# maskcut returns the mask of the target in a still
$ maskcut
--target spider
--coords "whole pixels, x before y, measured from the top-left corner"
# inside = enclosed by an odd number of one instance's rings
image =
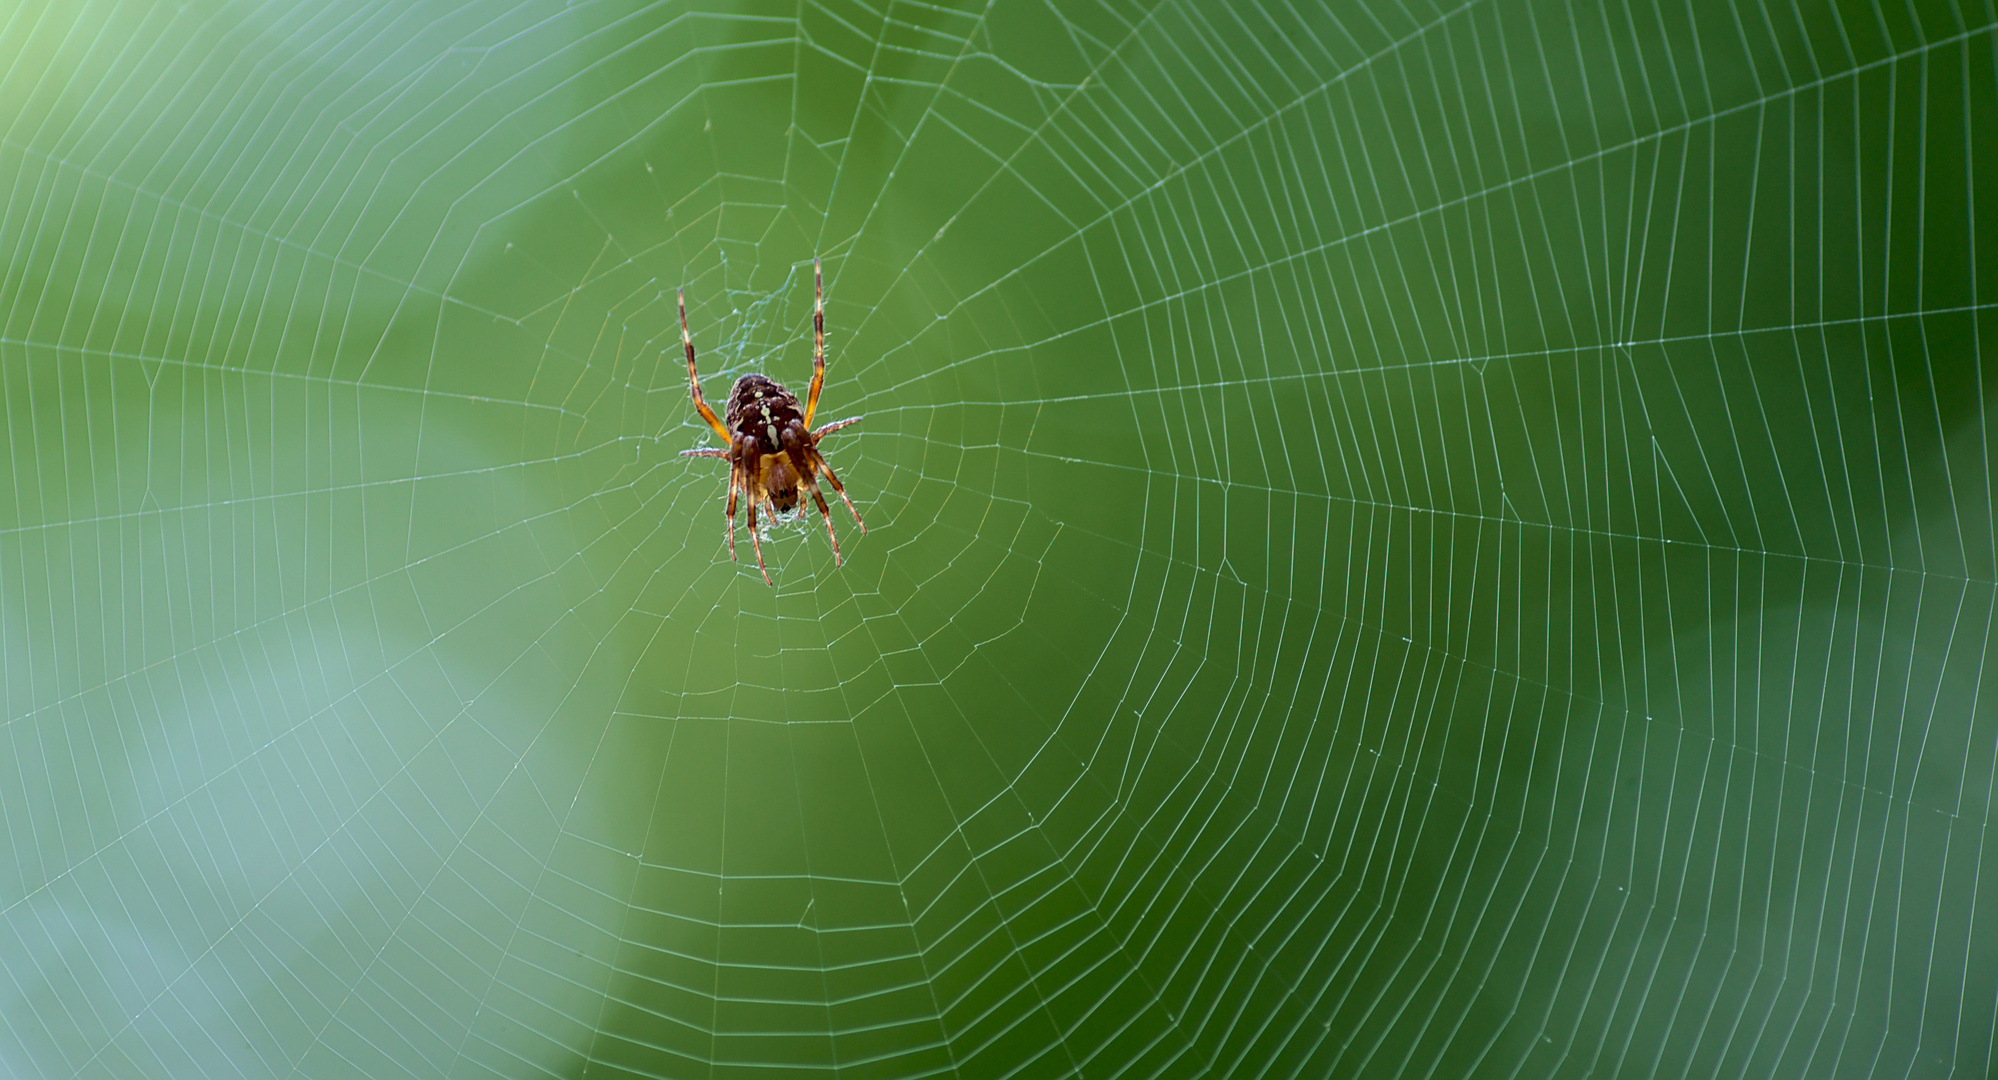
[[[822,272],[815,259],[814,369],[807,399],[802,409],[796,395],[764,374],[745,374],[736,381],[727,400],[725,425],[704,400],[696,368],[695,350],[687,324],[684,289],[679,291],[679,310],[693,403],[726,447],[683,450],[680,456],[722,458],[731,463],[727,503],[729,551],[735,559],[735,519],[738,494],[747,495],[747,523],[766,584],[773,584],[764,563],[757,522],[758,503],[768,504],[771,516],[798,508],[801,488],[812,496],[825,522],[837,566],[842,562],[827,503],[814,477],[821,472],[850,509],[863,535],[866,528],[839,480],[817,448],[821,439],[863,419],[858,416],[835,421],[815,431],[809,431],[819,400],[825,372]]]

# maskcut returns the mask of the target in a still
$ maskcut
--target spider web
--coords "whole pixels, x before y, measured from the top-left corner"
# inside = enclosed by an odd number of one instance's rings
[[[1101,4],[588,3],[25,4],[0,17],[0,392],[8,475],[1,489],[0,1068],[19,1076],[1357,1075],[1988,1076],[1998,993],[1993,807],[1991,410],[1998,38],[1985,5]],[[814,257],[825,258],[830,366],[821,416],[866,418],[825,445],[868,525],[836,568],[815,516],[769,528],[772,588],[723,546],[723,479],[680,373],[674,291],[684,285],[710,398],[752,370],[804,386]]]

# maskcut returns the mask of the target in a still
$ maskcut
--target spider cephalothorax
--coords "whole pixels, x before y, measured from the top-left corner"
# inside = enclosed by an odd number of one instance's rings
[[[760,374],[746,374],[735,382],[726,405],[724,425],[704,400],[696,368],[695,351],[686,320],[684,290],[680,291],[679,308],[693,403],[726,446],[682,451],[682,456],[723,458],[731,464],[727,504],[729,549],[734,559],[734,529],[738,494],[747,495],[747,521],[763,576],[770,582],[761,551],[757,519],[758,504],[768,505],[771,516],[797,508],[802,493],[809,493],[825,521],[837,565],[841,559],[827,504],[815,480],[821,473],[848,506],[863,534],[866,530],[844,489],[817,448],[821,438],[859,421],[860,417],[845,418],[812,432],[810,427],[822,389],[825,368],[822,276],[815,259],[814,370],[808,396],[802,408],[796,396],[778,382]]]

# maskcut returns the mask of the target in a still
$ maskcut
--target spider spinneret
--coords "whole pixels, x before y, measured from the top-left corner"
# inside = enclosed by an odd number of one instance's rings
[[[735,520],[738,495],[747,495],[747,522],[765,581],[773,585],[762,556],[757,520],[758,504],[769,507],[770,518],[797,508],[802,494],[810,494],[825,522],[837,566],[842,561],[829,510],[816,478],[821,473],[850,509],[863,535],[866,529],[843,486],[817,448],[822,438],[861,420],[859,416],[838,420],[812,432],[810,427],[820,398],[825,369],[822,272],[815,258],[814,371],[807,398],[802,408],[795,394],[763,374],[747,374],[736,380],[726,404],[724,424],[705,401],[697,375],[695,350],[686,319],[684,288],[679,292],[679,311],[693,402],[701,415],[727,446],[682,451],[680,456],[721,458],[731,463],[727,503],[729,551],[735,559]]]

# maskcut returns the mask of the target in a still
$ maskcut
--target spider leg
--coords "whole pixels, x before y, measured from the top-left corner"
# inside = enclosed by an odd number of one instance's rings
[[[748,528],[751,533],[759,567],[768,584],[775,586],[768,573],[764,561],[760,543],[760,531],[757,524],[757,501],[753,494],[748,503],[747,512]]]
[[[696,369],[695,352],[686,318],[683,288],[679,292],[679,312],[686,358],[694,403],[702,416],[725,442],[730,438],[729,433],[705,401],[700,386]]]
[[[823,293],[822,273],[819,261],[816,257],[814,264],[815,288],[814,327],[815,338],[813,378],[810,385],[804,419],[805,427],[810,427],[821,394],[825,367],[824,344]]]
[[[727,530],[728,544],[732,561],[736,561],[735,538],[735,522],[738,493],[742,486],[741,479],[742,470],[739,466],[731,465],[726,511],[728,523]],[[752,507],[750,514],[753,523],[754,512]]]
[[[812,438],[814,445],[822,438],[860,421],[863,417],[855,416],[830,423],[812,434]]]
[[[726,458],[728,454],[727,450],[719,448],[699,448],[680,451],[679,456],[686,457],[715,458]]]
[[[808,469],[804,474],[803,482],[817,506],[827,529],[836,566],[843,564],[835,531],[830,517],[829,506],[812,474]]]
[[[811,455],[813,462],[813,467],[822,472],[848,507],[862,533],[866,532],[865,526],[841,483],[822,455],[814,450]]]

